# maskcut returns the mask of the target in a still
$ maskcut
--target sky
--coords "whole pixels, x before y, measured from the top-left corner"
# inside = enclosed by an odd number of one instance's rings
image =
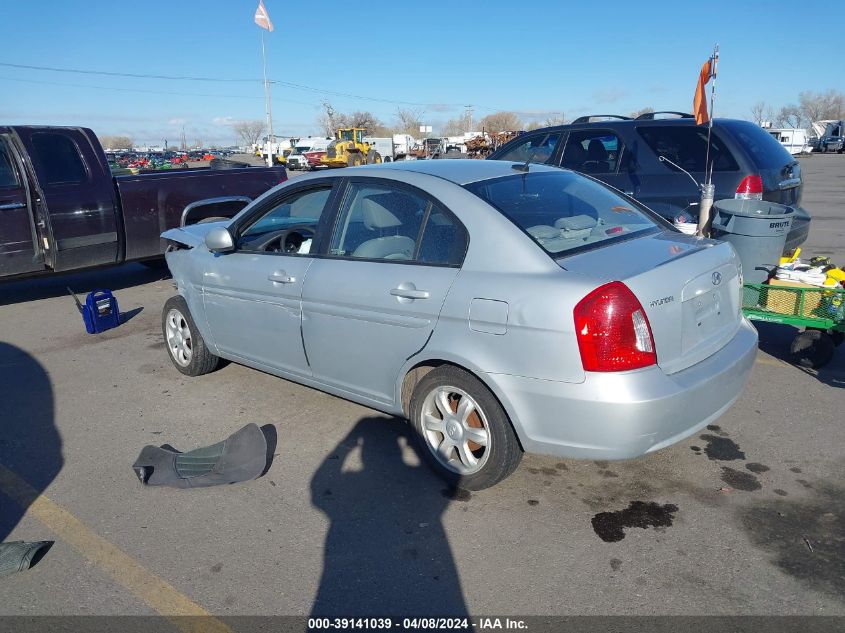
[[[516,111],[525,123],[563,115],[567,120],[583,114],[626,114],[645,107],[690,112],[699,70],[718,42],[720,49],[715,116],[750,118],[751,105],[762,100],[776,108],[798,101],[799,91],[842,90],[841,60],[845,57],[845,37],[817,37],[828,12],[840,13],[839,2],[803,1],[709,0],[705,3],[544,0],[471,2],[463,0],[319,1],[264,0],[275,30],[265,36],[268,77],[272,80],[272,115],[277,136],[321,134],[317,121],[324,99],[340,112],[368,110],[390,125],[399,106],[421,111],[423,122],[437,128],[472,105],[475,120],[500,109]],[[183,128],[189,144],[235,144],[232,122],[265,118],[260,29],[253,21],[257,0],[147,0],[136,2],[105,0],[0,0],[0,24],[5,25],[0,62],[0,124],[83,125],[101,134],[129,135],[139,145],[177,144]],[[64,71],[16,67],[35,66]]]

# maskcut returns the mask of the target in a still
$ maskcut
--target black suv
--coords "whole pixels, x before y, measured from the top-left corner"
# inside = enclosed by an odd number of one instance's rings
[[[551,164],[587,174],[610,185],[636,199],[671,221],[685,211],[696,222],[698,215],[699,190],[691,178],[675,165],[690,173],[697,183],[703,182],[708,130],[707,125],[696,125],[693,115],[678,113],[650,113],[636,118],[607,115],[579,118],[569,124],[538,129],[520,135],[493,152],[488,159]],[[771,135],[751,122],[727,119],[714,119],[710,150],[716,199],[733,198],[760,198],[794,207],[797,211],[784,250],[789,250],[803,243],[809,234],[810,216],[800,205],[803,184],[799,162]],[[675,118],[655,118],[655,114],[669,114]]]

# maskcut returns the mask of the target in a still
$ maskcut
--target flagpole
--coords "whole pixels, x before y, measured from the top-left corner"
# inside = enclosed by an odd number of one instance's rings
[[[708,127],[707,148],[707,152],[705,164],[705,176],[707,184],[711,184],[713,168],[709,161],[711,145],[711,141],[714,113],[715,94],[717,75],[718,53],[719,48],[717,43],[714,48],[714,52],[712,58],[711,77],[712,75],[711,94]]]
[[[273,165],[274,134],[273,131],[271,93],[269,88],[269,84],[267,79],[266,58],[266,54],[264,36],[264,29],[260,27],[262,57],[263,77],[265,97],[265,108],[268,130],[268,167]]]
[[[713,122],[713,108],[715,100],[716,68],[718,60],[718,45],[716,43],[711,61],[710,68],[712,80],[710,109],[708,119],[708,127],[705,162],[704,166],[705,174],[705,181],[701,186],[701,193],[699,205],[699,217],[697,229],[697,235],[709,238],[711,219],[711,211],[715,196],[715,187],[712,182],[712,175],[713,171],[710,162],[711,141]]]

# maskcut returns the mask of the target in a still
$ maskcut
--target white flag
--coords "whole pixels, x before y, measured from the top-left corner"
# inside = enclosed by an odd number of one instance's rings
[[[254,16],[255,23],[259,26],[273,33],[274,28],[267,11],[264,5],[263,0],[259,0],[259,4]]]

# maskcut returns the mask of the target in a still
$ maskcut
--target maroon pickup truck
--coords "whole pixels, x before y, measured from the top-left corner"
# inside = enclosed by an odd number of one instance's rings
[[[70,127],[0,126],[0,280],[160,258],[166,245],[159,235],[165,230],[215,217],[231,217],[253,199],[287,178],[284,167],[244,167],[228,169],[203,168],[166,170],[121,176],[112,176],[104,151],[91,129]]]

